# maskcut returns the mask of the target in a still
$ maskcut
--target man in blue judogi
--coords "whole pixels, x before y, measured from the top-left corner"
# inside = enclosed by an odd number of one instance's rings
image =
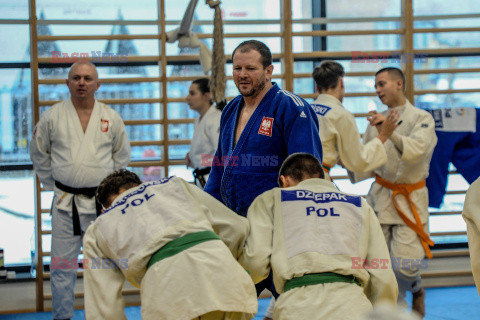
[[[246,216],[248,208],[256,196],[277,186],[278,170],[287,156],[297,152],[306,152],[322,160],[322,149],[318,131],[318,120],[313,110],[305,100],[290,92],[283,90],[275,83],[271,82],[273,69],[271,52],[267,46],[259,41],[251,40],[241,43],[232,53],[234,81],[241,94],[232,100],[222,112],[218,149],[211,162],[212,170],[205,191],[218,199],[240,215]]]

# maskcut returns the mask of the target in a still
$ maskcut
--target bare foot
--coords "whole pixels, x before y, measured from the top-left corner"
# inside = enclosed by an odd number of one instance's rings
[[[425,315],[425,292],[424,288],[421,288],[420,290],[414,293],[413,292],[412,301],[412,310],[417,312],[420,316],[421,316],[422,320]]]

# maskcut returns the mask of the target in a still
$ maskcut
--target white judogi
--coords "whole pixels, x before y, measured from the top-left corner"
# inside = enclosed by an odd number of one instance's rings
[[[130,161],[130,146],[123,122],[118,113],[104,104],[96,101],[86,130],[83,131],[78,115],[71,101],[67,100],[56,104],[47,110],[42,116],[34,130],[30,146],[30,156],[37,174],[45,190],[54,190],[54,197],[52,205],[52,258],[65,260],[70,263],[77,258],[80,252],[81,236],[73,236],[72,219],[72,201],[74,196],[61,190],[54,186],[55,179],[67,186],[78,188],[98,186],[102,179],[114,170],[126,167]],[[64,319],[73,317],[74,288],[76,277],[76,268],[53,268],[51,274],[54,318]],[[79,213],[82,232],[86,230],[88,226],[96,217],[95,199],[77,195],[75,201]]]
[[[195,319],[204,314],[215,311],[248,313],[247,320],[252,318],[258,307],[254,284],[246,272],[235,260],[240,253],[249,228],[248,221],[227,208],[218,201],[198,188],[177,177],[171,177],[158,181],[146,183],[126,191],[115,199],[112,206],[92,224],[85,235],[84,244],[84,252],[88,268],[84,271],[85,287],[85,310],[87,319],[126,319],[124,312],[124,302],[120,293],[125,278],[134,285],[141,288],[142,312],[142,319]],[[155,263],[147,271],[147,264],[153,254],[170,242],[183,236],[207,230],[215,231],[223,241],[211,240],[198,244]],[[93,268],[95,259],[110,259],[117,263],[107,268]]]
[[[212,105],[203,116],[195,119],[194,128],[194,134],[191,141],[190,157],[192,165],[195,169],[210,166],[202,163],[202,155],[207,155],[214,156],[218,145],[221,111]]]
[[[323,149],[323,163],[329,167],[333,167],[340,159],[346,169],[355,172],[368,172],[386,163],[387,157],[385,148],[381,140],[375,137],[366,144],[362,145],[361,138],[354,117],[349,111],[345,109],[341,102],[333,96],[328,94],[320,94],[312,105],[319,120],[319,131]]]
[[[96,101],[86,131],[84,132],[74,106],[70,100],[66,100],[54,105],[43,114],[34,131],[30,147],[30,155],[36,172],[45,189],[54,191],[58,201],[57,205],[59,209],[70,211],[73,196],[57,189],[54,185],[55,180],[69,186],[77,188],[97,186],[108,174],[115,170],[126,167],[130,161],[130,147],[123,121],[117,112],[101,102]],[[75,200],[79,213],[95,214],[95,201],[78,195]]]
[[[372,209],[361,197],[349,195],[341,192],[329,181],[322,179],[308,179],[291,188],[276,188],[266,192],[256,198],[249,209],[247,217],[252,227],[239,261],[250,274],[256,284],[267,277],[271,269],[276,290],[281,293],[275,305],[274,319],[355,319],[372,309],[372,303],[385,300],[395,303],[397,296],[397,286],[391,266],[387,247],[378,221]],[[363,286],[340,282],[311,285],[295,288],[283,293],[286,281],[304,275],[331,272],[344,275],[353,275]],[[371,264],[384,259],[384,269],[378,265],[369,269],[362,267],[363,259],[367,259]]]
[[[403,121],[384,144],[387,151],[388,160],[386,164],[366,174],[356,174],[351,176],[353,182],[357,182],[369,177],[377,175],[390,182],[397,184],[413,184],[425,179],[428,175],[429,169],[429,163],[437,140],[434,121],[430,113],[415,107],[407,100],[405,105],[392,108],[397,110],[400,116],[399,121]],[[394,207],[392,200],[393,191],[374,182],[367,196],[367,201],[374,209],[382,226],[391,256],[397,259],[418,261],[425,257],[425,252],[417,234],[405,224]],[[395,269],[399,286],[399,304],[406,306],[404,298],[406,290],[416,292],[420,287],[420,263],[416,264],[408,264],[407,269],[399,268]],[[411,193],[410,197],[418,212],[425,230],[428,235],[428,189],[424,187]],[[404,196],[398,194],[396,201],[399,207],[410,219],[414,221],[413,213],[408,202]],[[377,128],[368,125],[364,138],[364,143],[368,143],[378,135]],[[382,112],[386,116],[389,110]]]
[[[467,192],[462,215],[467,225],[467,231],[472,272],[480,296],[480,178],[473,183],[472,183]]]

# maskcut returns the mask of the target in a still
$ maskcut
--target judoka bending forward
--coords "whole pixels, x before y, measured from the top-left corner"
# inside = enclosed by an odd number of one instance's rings
[[[250,223],[251,230],[239,261],[250,274],[255,283],[264,280],[272,269],[275,288],[280,294],[274,309],[274,319],[357,319],[372,309],[372,305],[382,300],[395,304],[397,299],[398,289],[394,274],[391,267],[387,246],[379,223],[372,208],[360,197],[342,193],[329,181],[325,180],[321,164],[312,154],[298,153],[288,157],[281,167],[279,182],[282,189],[276,188],[266,192],[256,198],[249,209],[247,217]]]
[[[142,319],[188,320],[195,319],[251,319],[257,311],[257,302],[254,284],[248,275],[235,259],[240,253],[249,229],[248,221],[234,213],[199,188],[175,177],[165,178],[161,180],[142,184],[137,175],[125,169],[110,174],[99,186],[98,198],[105,207],[109,207],[87,230],[84,240],[85,266],[85,310],[87,319],[126,319],[124,312],[124,303],[121,293],[125,278],[134,285],[141,288]]]

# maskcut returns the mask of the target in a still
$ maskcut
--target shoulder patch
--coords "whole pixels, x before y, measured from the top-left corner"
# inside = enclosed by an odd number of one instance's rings
[[[331,110],[331,107],[325,106],[326,105],[316,104],[311,104],[312,107],[314,111],[317,115],[325,116],[327,113],[327,112]]]
[[[281,89],[283,90],[279,90],[279,93],[282,93],[287,96],[290,97],[297,106],[304,106],[304,104],[301,98],[298,96],[288,91]]]

